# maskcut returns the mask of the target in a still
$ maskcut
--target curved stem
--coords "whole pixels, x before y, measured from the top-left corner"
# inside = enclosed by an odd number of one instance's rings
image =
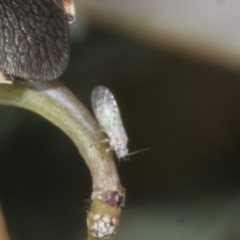
[[[70,137],[83,157],[91,173],[93,182],[92,203],[91,209],[88,215],[88,223],[89,239],[96,239],[94,237],[100,238],[98,234],[102,234],[100,229],[97,228],[99,221],[103,219],[108,221],[107,217],[111,218],[111,224],[114,228],[109,237],[113,237],[119,223],[121,212],[120,208],[124,199],[124,190],[121,186],[112,154],[106,154],[107,144],[95,145],[100,141],[106,137],[103,132],[99,131],[99,127],[96,121],[80,101],[58,80],[53,80],[45,82],[41,81],[30,83],[22,81],[14,81],[13,84],[2,84],[0,87],[0,104],[15,106],[24,108],[32,111],[42,116],[57,126]],[[0,76],[1,79],[5,76]]]

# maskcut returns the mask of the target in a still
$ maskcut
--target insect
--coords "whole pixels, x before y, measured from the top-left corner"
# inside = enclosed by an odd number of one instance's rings
[[[38,80],[48,80],[56,78],[64,72],[67,66],[69,58],[70,42],[69,23],[73,22],[75,18],[73,6],[73,0],[0,0],[0,70],[6,75],[27,79]]]
[[[96,117],[102,130],[106,133],[109,139],[110,149],[114,151],[119,159],[124,158],[128,155],[128,147],[127,149],[128,138],[124,128],[117,103],[113,95],[109,89],[103,86],[98,86],[93,90],[91,99],[92,101],[92,106]]]

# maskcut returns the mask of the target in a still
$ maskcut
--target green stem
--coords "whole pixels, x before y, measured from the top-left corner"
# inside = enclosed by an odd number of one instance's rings
[[[96,121],[80,101],[58,80],[50,81],[39,81],[31,83],[27,83],[22,81],[16,81],[12,84],[4,84],[0,85],[0,104],[15,106],[30,110],[42,116],[57,126],[68,135],[77,147],[80,153],[83,157],[91,173],[93,183],[92,200],[92,206],[87,219],[89,230],[89,240],[94,238],[98,234],[95,223],[99,214],[102,217],[106,216],[118,220],[112,235],[111,233],[108,239],[113,239],[112,237],[116,231],[121,215],[121,198],[124,198],[124,190],[121,186],[112,154],[106,154],[107,144],[103,144],[97,145],[98,142],[106,138],[105,134],[101,132]]]

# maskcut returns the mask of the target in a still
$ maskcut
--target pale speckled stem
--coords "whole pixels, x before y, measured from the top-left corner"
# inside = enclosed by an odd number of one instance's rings
[[[80,101],[58,80],[53,80],[51,81],[40,81],[29,83],[22,81],[17,81],[12,84],[0,84],[0,104],[15,106],[30,110],[42,116],[57,126],[70,137],[79,150],[91,172],[93,184],[92,203],[99,202],[97,211],[104,215],[104,206],[106,203],[106,197],[108,192],[117,192],[123,195],[124,191],[120,183],[115,164],[112,154],[106,154],[105,149],[109,146],[106,144],[97,145],[97,143],[106,137],[104,133],[100,131],[99,127],[96,121]],[[110,206],[114,218],[120,219],[121,212],[119,206]],[[4,76],[0,75],[0,79],[4,79]],[[89,239],[95,239],[90,236]],[[96,207],[94,211],[96,214]]]

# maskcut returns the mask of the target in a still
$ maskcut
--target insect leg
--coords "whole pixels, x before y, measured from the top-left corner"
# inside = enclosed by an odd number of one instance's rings
[[[110,141],[107,137],[106,139],[104,139],[98,142],[91,145],[90,147],[92,147],[100,144],[109,142]]]

